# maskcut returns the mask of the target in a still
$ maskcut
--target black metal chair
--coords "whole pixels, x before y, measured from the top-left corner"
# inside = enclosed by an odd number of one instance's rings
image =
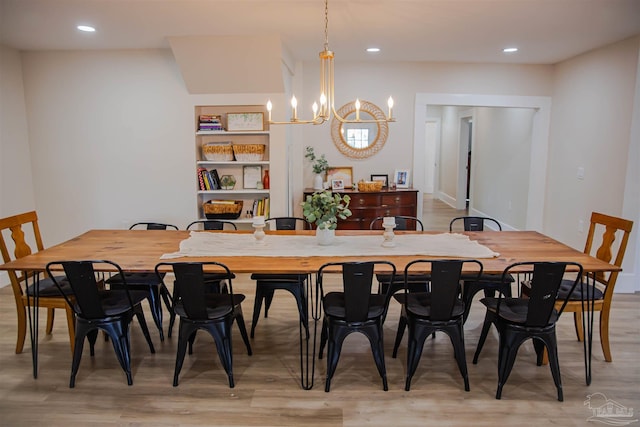
[[[231,328],[234,321],[238,324],[241,335],[247,349],[248,355],[253,355],[245,326],[241,305],[245,298],[243,294],[234,294],[232,283],[232,273],[225,265],[217,262],[180,262],[176,263],[158,263],[154,269],[159,280],[163,280],[164,274],[161,270],[170,266],[175,276],[173,297],[175,313],[180,317],[178,341],[173,386],[177,386],[188,345],[190,355],[193,351],[193,343],[198,330],[206,330],[214,339],[220,360],[227,374],[230,388],[234,388],[234,382],[232,364],[232,343]],[[228,293],[216,293],[208,291],[205,281],[204,268],[215,268],[220,276],[226,276]]]
[[[305,286],[308,278],[308,274],[259,274],[255,273],[251,275],[251,279],[256,281],[255,297],[250,336],[253,338],[256,326],[258,322],[263,301],[265,305],[264,318],[268,318],[268,311],[271,305],[275,290],[285,290],[292,294],[296,300],[299,314],[299,320],[303,324],[308,336],[308,318],[307,299]],[[289,217],[271,217],[264,222],[270,227],[275,226],[275,230],[294,230],[298,227],[304,230],[311,230],[311,225],[305,218]]]
[[[424,231],[424,226],[419,218],[411,216],[394,216],[396,224],[395,230],[401,231],[408,230]],[[425,292],[429,290],[430,275],[426,274],[421,275],[413,275],[410,279],[410,291]],[[391,283],[389,274],[382,274],[378,273],[376,276],[383,293],[386,292],[387,288]],[[397,275],[393,284],[391,293],[393,294],[403,289],[404,283],[404,276]],[[384,217],[376,217],[370,224],[370,230],[383,230],[382,224]]]
[[[198,220],[190,223],[186,228],[186,230],[191,230],[197,228],[204,230],[214,230],[218,231],[226,229],[237,230],[237,227],[235,223],[229,221],[219,220]]]
[[[409,331],[407,357],[407,371],[405,387],[406,392],[410,390],[411,381],[420,360],[426,338],[437,331],[443,331],[449,336],[454,348],[454,355],[461,373],[464,380],[465,391],[470,391],[465,353],[463,324],[464,302],[459,298],[458,286],[464,266],[475,265],[477,269],[473,274],[481,275],[483,268],[482,263],[476,260],[415,260],[405,266],[404,277],[409,277],[413,270],[430,271],[431,277],[431,292],[418,292],[410,293],[406,285],[404,293],[393,296],[402,305],[400,319],[393,351],[393,357],[395,358],[406,327]],[[426,267],[420,270],[420,266]]]
[[[465,304],[464,323],[467,320],[472,302],[476,294],[480,291],[484,291],[485,298],[494,296],[496,291],[500,292],[508,297],[512,296],[511,286],[514,281],[513,275],[506,275],[503,282],[502,274],[484,273],[476,280],[470,280],[463,272],[462,279],[462,299]],[[461,222],[465,231],[484,231],[486,223],[498,231],[502,231],[501,225],[497,220],[488,217],[470,216],[461,216],[451,220],[448,231],[452,232]]]
[[[123,277],[125,278],[130,289],[143,290],[147,291],[152,316],[158,330],[161,341],[164,341],[162,304],[161,299],[163,300],[168,311],[172,311],[169,292],[163,284],[153,272],[124,272],[124,276],[116,274],[107,279],[107,283],[114,289],[122,286]],[[163,230],[172,229],[179,230],[176,225],[152,222],[138,222],[129,227],[130,230],[138,229],[157,230]],[[169,330],[169,338],[171,335],[171,330]]]
[[[353,262],[329,263],[322,265],[317,274],[317,280],[318,294],[321,299],[324,312],[319,353],[321,359],[324,348],[328,342],[327,355],[327,365],[325,391],[329,392],[331,380],[335,372],[340,355],[343,342],[346,336],[354,332],[362,333],[369,339],[375,363],[383,382],[383,390],[388,390],[384,357],[383,334],[383,323],[388,307],[390,292],[382,293],[379,286],[376,292],[372,288],[373,275],[375,267],[384,267],[391,270],[392,279],[396,271],[394,264],[386,261],[372,261],[368,262]],[[342,273],[342,290],[325,293],[324,288],[324,278],[325,274],[337,273]]]
[[[473,361],[476,364],[491,325],[494,324],[499,333],[498,380],[496,399],[500,399],[503,387],[506,382],[513,367],[519,346],[527,339],[532,338],[537,357],[537,366],[542,365],[545,347],[549,356],[549,362],[559,401],[563,401],[563,396],[558,358],[556,332],[556,324],[568,301],[567,296],[558,309],[555,308],[558,292],[567,266],[577,267],[577,276],[572,285],[571,292],[575,289],[582,276],[583,270],[580,264],[572,262],[527,262],[512,264],[504,270],[503,277],[511,271],[521,271],[525,269],[531,272],[531,290],[528,298],[507,298],[501,293],[496,297],[485,297],[481,301],[486,307],[486,314],[481,334]]]
[[[152,354],[156,352],[153,345],[140,303],[147,298],[147,293],[143,291],[129,290],[126,279],[122,281],[121,289],[113,290],[104,289],[101,273],[97,273],[95,266],[100,265],[115,269],[122,275],[121,267],[111,261],[99,260],[85,260],[83,261],[60,261],[48,263],[46,269],[56,286],[64,296],[67,303],[74,311],[76,320],[75,331],[75,339],[70,381],[70,388],[74,388],[76,376],[79,368],[85,338],[89,339],[91,357],[95,354],[94,348],[99,329],[104,331],[111,340],[118,360],[126,375],[128,385],[132,385],[129,326],[134,315],[138,318],[143,333],[149,345]],[[65,271],[66,280],[72,291],[72,298],[63,292],[63,283],[53,273],[62,269]]]
[[[423,231],[424,227],[422,221],[416,217],[412,216],[394,216],[396,225],[395,230],[412,230]],[[384,217],[380,216],[371,221],[370,226],[370,230],[383,230],[382,224]]]

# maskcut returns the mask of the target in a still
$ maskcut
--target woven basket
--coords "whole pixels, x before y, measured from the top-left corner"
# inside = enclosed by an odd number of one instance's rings
[[[233,161],[233,149],[231,143],[217,143],[215,144],[206,144],[202,146],[203,154],[206,160],[211,161]]]
[[[383,186],[383,182],[381,181],[360,181],[362,182],[358,182],[358,190],[362,192],[376,192],[381,190]]]
[[[265,144],[233,144],[233,150],[234,154],[237,161],[262,161],[264,157],[265,149]]]
[[[241,215],[243,204],[243,200],[211,200],[202,205],[204,213],[207,219],[236,219]]]

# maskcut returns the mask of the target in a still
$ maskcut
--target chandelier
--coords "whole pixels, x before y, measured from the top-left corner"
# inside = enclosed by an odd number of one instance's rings
[[[334,88],[334,53],[329,49],[328,36],[328,0],[325,0],[325,10],[324,49],[319,53],[320,63],[320,90],[319,103],[314,101],[312,107],[313,115],[313,119],[309,120],[303,120],[298,118],[297,109],[297,100],[294,94],[291,100],[292,115],[290,121],[271,121],[272,102],[269,99],[266,105],[268,112],[268,122],[271,124],[310,124],[319,125],[329,120],[332,116],[341,123],[365,123],[396,122],[392,115],[393,101],[392,97],[388,97],[388,117],[380,119],[360,119],[360,102],[357,98],[354,103],[355,111],[355,119],[346,117],[349,115],[342,116],[336,111],[334,103],[335,99]]]

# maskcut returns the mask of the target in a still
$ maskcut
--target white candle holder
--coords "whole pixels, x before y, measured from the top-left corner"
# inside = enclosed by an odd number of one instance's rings
[[[263,229],[264,229],[265,225],[265,220],[263,216],[257,216],[253,218],[253,223],[252,225],[255,230],[253,234],[256,240],[256,243],[260,244],[264,244],[265,233]]]
[[[389,248],[396,246],[393,240],[395,236],[393,230],[396,226],[395,222],[395,218],[391,217],[384,217],[383,220],[383,226],[384,230],[383,235],[384,239],[381,246]]]

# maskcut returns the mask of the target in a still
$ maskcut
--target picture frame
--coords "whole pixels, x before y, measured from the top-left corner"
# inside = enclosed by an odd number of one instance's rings
[[[262,183],[262,166],[258,165],[257,166],[251,165],[244,165],[243,168],[243,189],[258,189],[258,182]]]
[[[353,168],[350,166],[341,166],[339,167],[328,167],[326,173],[327,171],[327,182],[331,182],[334,180],[343,180],[343,189],[352,188],[353,186]]]
[[[409,172],[411,172],[407,169],[397,169],[399,170],[395,170],[394,176],[394,180],[397,188],[409,188],[409,178],[410,180]]]
[[[383,183],[383,187],[381,188],[388,188],[388,175],[386,174],[371,174],[370,176],[370,180],[373,181],[382,181]]]
[[[331,186],[332,190],[344,190],[345,186],[344,185],[344,180],[340,179],[332,179],[331,182]]]
[[[264,113],[260,112],[245,112],[243,113],[227,113],[227,131],[231,132],[238,131],[264,131]]]

